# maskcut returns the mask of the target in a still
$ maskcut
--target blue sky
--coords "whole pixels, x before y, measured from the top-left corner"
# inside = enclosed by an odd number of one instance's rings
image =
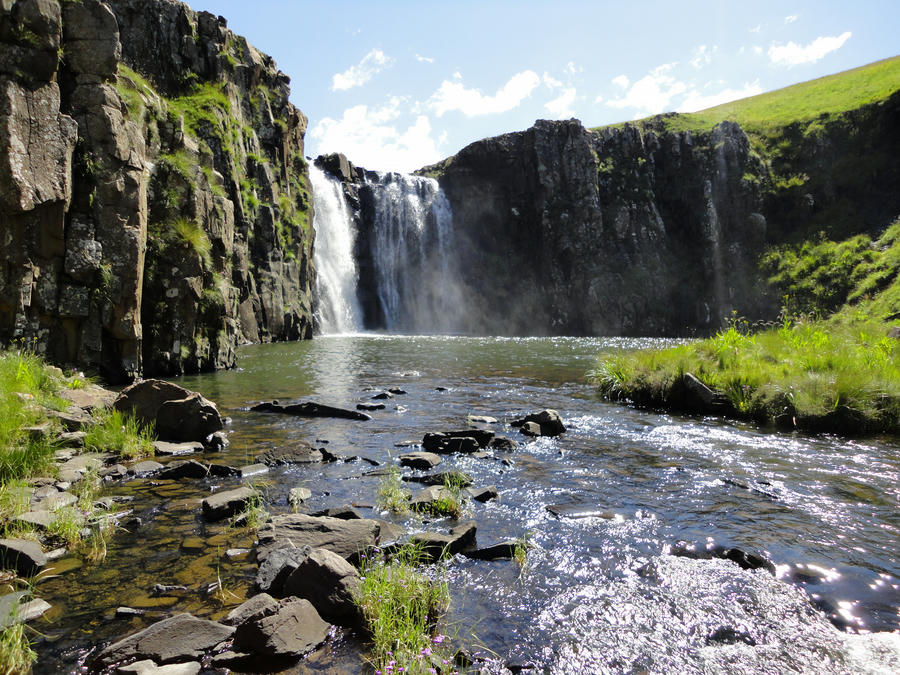
[[[531,126],[536,119],[577,118],[590,127],[666,111],[690,111],[851,68],[900,53],[900,5],[899,1],[815,2],[693,2],[481,1],[404,1],[194,0],[191,7],[225,16],[230,28],[276,59],[279,67],[292,78],[292,101],[308,116],[307,155],[341,151],[357,164],[371,169],[409,171],[451,155],[474,140]]]

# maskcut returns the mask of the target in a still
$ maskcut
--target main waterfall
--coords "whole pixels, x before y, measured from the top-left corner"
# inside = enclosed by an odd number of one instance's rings
[[[316,284],[318,300],[316,317],[320,332],[327,334],[358,332],[362,327],[361,311],[357,297],[358,273],[354,254],[356,237],[350,212],[343,191],[343,185],[313,164],[309,168],[314,200],[315,260],[317,272]]]
[[[343,333],[364,330],[384,330],[394,333],[451,333],[459,330],[460,292],[453,251],[452,213],[448,202],[435,179],[395,173],[366,172],[363,181],[352,186],[359,194],[359,217],[348,207],[343,184],[317,167],[311,165],[310,170],[314,190],[318,303],[317,317],[321,333]]]

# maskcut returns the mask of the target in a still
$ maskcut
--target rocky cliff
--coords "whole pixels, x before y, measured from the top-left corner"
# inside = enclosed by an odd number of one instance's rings
[[[289,80],[272,61],[226,27],[225,20],[172,0],[0,0],[0,337],[1,344],[23,339],[55,361],[93,368],[112,380],[126,380],[141,374],[173,374],[234,366],[236,346],[244,342],[310,338],[313,282],[311,204],[303,144],[307,118],[288,102]]]

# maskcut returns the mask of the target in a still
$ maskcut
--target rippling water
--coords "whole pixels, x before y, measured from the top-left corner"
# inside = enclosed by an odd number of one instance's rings
[[[469,505],[467,516],[477,520],[479,545],[525,535],[534,546],[524,568],[511,561],[481,562],[457,559],[445,567],[454,600],[448,617],[450,632],[487,657],[490,671],[529,664],[545,673],[900,672],[900,450],[894,439],[849,440],[763,432],[751,426],[641,412],[600,401],[584,378],[599,351],[662,344],[659,340],[406,337],[365,335],[321,338],[308,342],[242,348],[238,370],[184,379],[181,383],[202,392],[231,417],[229,451],[215,459],[243,465],[263,450],[290,439],[327,440],[329,451],[387,462],[401,452],[395,445],[430,432],[464,427],[468,413],[498,417],[497,432],[523,440],[503,422],[541,408],[559,409],[569,429],[560,439],[538,439],[490,459],[447,457],[442,468],[457,467],[475,476],[475,485],[496,485],[499,501]],[[72,570],[39,586],[38,592],[55,606],[53,623],[45,627],[38,672],[73,670],[86,658],[89,645],[124,635],[169,612],[186,611],[216,618],[243,598],[256,569],[252,562],[224,558],[225,548],[251,543],[245,534],[201,521],[198,500],[223,481],[217,483],[137,481],[108,490],[135,496],[134,510],[148,523],[135,534],[116,535],[104,564]],[[288,511],[287,492],[300,484],[312,489],[309,510],[351,503],[373,505],[379,478],[364,475],[371,465],[360,461],[279,469],[268,475],[267,495],[273,512]],[[350,408],[390,385],[406,389],[371,421],[314,420],[250,413],[253,401],[307,399]],[[778,578],[762,570],[750,572],[724,560],[695,560],[663,554],[678,539],[765,552],[777,566]],[[352,672],[359,662],[350,638],[335,641],[334,659]],[[111,617],[117,605],[150,607],[147,617],[124,620]],[[149,591],[154,583],[183,584],[190,590],[155,599]],[[220,577],[230,594],[223,602],[201,591]],[[410,529],[448,529],[452,522],[405,520]],[[554,517],[547,505],[567,505],[572,516]]]

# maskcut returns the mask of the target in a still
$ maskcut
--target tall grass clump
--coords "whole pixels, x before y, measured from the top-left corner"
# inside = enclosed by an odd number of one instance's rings
[[[439,619],[449,605],[449,591],[445,581],[428,577],[419,566],[422,559],[422,551],[408,544],[388,559],[383,556],[362,559],[360,591],[357,600],[371,640],[370,660],[377,673],[408,673],[413,675],[447,671],[450,662],[444,636],[437,633]]]
[[[392,467],[389,472],[381,480],[376,493],[376,505],[380,510],[389,512],[400,515],[408,513],[409,509],[410,491],[404,486],[399,469],[396,467]]]
[[[104,452],[113,452],[126,459],[132,459],[153,454],[153,430],[133,417],[124,415],[119,410],[98,410],[93,413],[94,424],[87,428],[84,443],[86,449]]]
[[[10,625],[0,629],[0,675],[17,675],[30,671],[31,666],[37,659],[37,654],[32,647],[25,624],[20,621],[16,621]]]

